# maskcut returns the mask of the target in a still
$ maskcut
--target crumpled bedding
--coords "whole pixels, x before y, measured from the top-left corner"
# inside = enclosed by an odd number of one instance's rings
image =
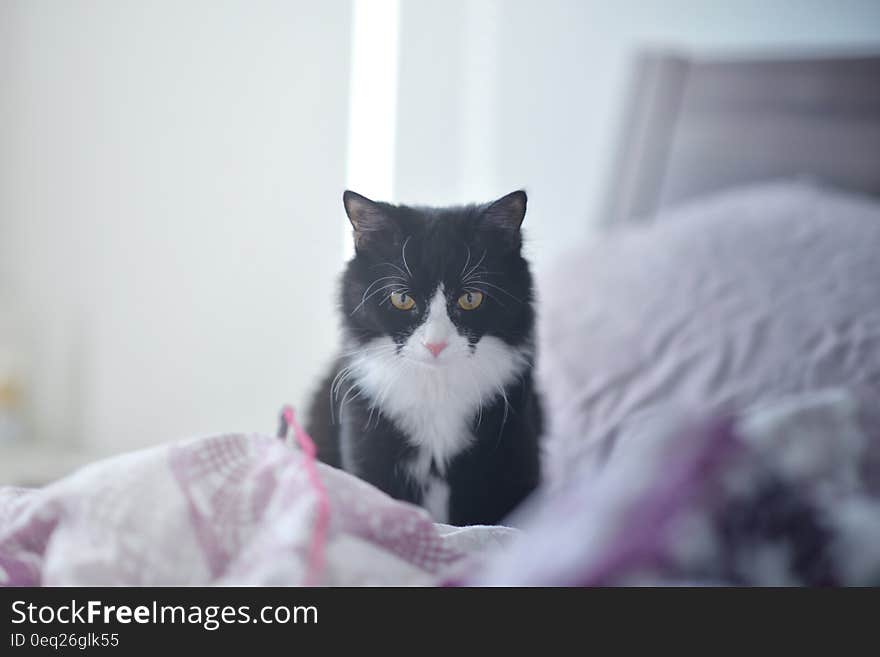
[[[839,387],[765,402],[732,415],[708,414],[698,407],[665,407],[643,424],[630,426],[603,460],[587,463],[562,485],[540,491],[513,519],[520,531],[502,527],[456,527],[434,524],[423,509],[396,500],[340,470],[316,464],[324,499],[309,478],[308,454],[274,437],[238,434],[215,436],[162,446],[101,461],[41,490],[0,489],[0,585],[627,585],[662,584],[821,585],[880,584],[880,401]],[[329,514],[326,535],[319,529],[322,498]]]
[[[731,415],[707,415],[695,407],[659,410],[651,422],[629,429],[602,463],[583,464],[576,476],[531,501],[521,513],[523,538],[464,581],[474,585],[692,585],[809,586],[880,585],[880,397],[863,397],[847,389],[833,388],[764,402]]]
[[[100,461],[40,490],[0,488],[0,585],[34,586],[115,585],[427,585],[441,582],[510,539],[515,531],[504,527],[458,528],[434,524],[423,509],[394,500],[365,482],[321,463],[316,466],[329,502],[329,525],[319,562],[311,558],[320,500],[305,467],[306,454],[276,438],[260,435],[231,434],[194,439],[180,444],[165,445]]]
[[[658,406],[673,402],[707,410],[738,410],[760,402],[835,386],[856,386],[880,395],[880,203],[875,199],[848,194],[803,181],[778,181],[751,185],[714,194],[661,213],[655,223],[621,230],[576,249],[539,277],[539,379],[550,429],[547,439],[547,475],[554,481],[564,481],[583,461],[606,449],[615,437]]]

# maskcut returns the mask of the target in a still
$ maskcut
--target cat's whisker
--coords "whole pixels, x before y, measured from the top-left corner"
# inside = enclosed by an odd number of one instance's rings
[[[476,285],[484,285],[498,290],[512,299],[516,301],[521,304],[525,302],[522,300],[510,293],[502,287],[486,281],[481,280],[479,281],[474,281],[473,284]]]
[[[391,283],[378,288],[369,294],[371,295],[364,297],[361,302],[350,314],[354,315],[360,308],[364,306],[369,299],[387,289],[393,288],[397,287],[396,292],[404,292],[409,289],[399,283]]]
[[[392,294],[396,292],[402,293],[408,291],[408,288],[399,284],[395,283],[391,283],[376,290],[367,297],[366,301],[370,300],[369,299],[387,289],[392,289]]]
[[[386,276],[378,278],[371,282],[365,290],[362,297],[362,304],[367,296],[367,295],[374,286],[379,283],[386,280],[397,280],[405,282],[407,281],[401,277],[397,276]]]
[[[406,280],[403,276],[399,276],[393,275],[395,276],[385,276],[374,279],[366,289],[364,293],[364,297],[368,293],[371,288],[378,283],[385,280],[401,280],[405,281]]]
[[[345,367],[338,372],[331,383],[329,391],[329,398],[331,421],[332,425],[336,423],[335,410],[335,402],[338,398],[339,388],[351,372],[349,367]]]
[[[477,379],[473,372],[469,368],[468,373],[474,386],[474,392],[478,398],[477,417],[477,421],[474,427],[475,430],[478,429],[482,422],[483,407],[485,402],[483,394],[480,389]]]
[[[357,393],[351,398],[351,402],[352,401],[361,397],[363,392],[359,386],[355,385],[349,387],[346,392],[339,406],[339,410],[340,420],[342,417],[343,413],[346,402],[349,401],[349,395],[353,390],[357,390]]]
[[[346,368],[340,372],[341,375],[338,380],[335,384],[331,389],[333,391],[332,396],[333,400],[335,401],[339,399],[339,393],[342,387],[346,381],[350,379],[353,373],[353,368]]]
[[[406,256],[406,247],[408,243],[412,236],[408,236],[404,241],[402,248],[402,259],[407,272],[412,279],[413,277],[412,273],[407,263]]]
[[[503,434],[503,430],[508,418],[508,414],[510,410],[510,404],[506,392],[502,386],[495,384],[504,402],[504,410],[501,424],[499,430],[498,439],[496,445],[496,450],[500,445]]]
[[[473,272],[468,276],[471,277],[482,275],[500,275],[504,272],[489,270],[482,268],[478,270]]]
[[[340,379],[350,370],[350,365],[345,367],[341,368],[332,381],[330,386],[331,398],[332,400],[333,393]]]
[[[347,380],[354,376],[356,380],[356,371],[359,367],[359,363],[349,363],[338,372],[330,386],[331,421],[335,423],[335,415],[334,406],[339,397],[340,390]],[[390,355],[390,351],[395,349],[395,345],[379,345],[372,348],[365,348],[361,353],[370,353],[370,357],[379,361],[383,356],[387,359]],[[343,400],[339,407],[340,421],[346,399],[351,389],[359,387],[356,381],[354,384],[350,385],[343,396]],[[358,398],[360,393],[353,398],[354,399]]]
[[[408,290],[407,286],[403,283],[396,282],[392,282],[382,286],[378,288],[372,292],[366,297],[366,301],[367,301],[374,296],[379,293],[383,290],[395,287],[399,290],[404,291]]]
[[[388,266],[393,268],[399,272],[402,276],[406,276],[407,274],[405,271],[395,264],[390,262],[383,262],[372,266],[371,268],[377,268],[383,266]]]
[[[335,403],[338,399],[341,386],[349,379],[353,372],[353,368],[351,367],[344,368],[338,373],[330,387],[330,401],[331,421],[335,423]],[[340,421],[341,419],[341,406],[340,408]],[[349,391],[352,386],[349,386]]]
[[[462,278],[464,277],[464,273],[468,266],[470,262],[471,256],[471,251],[469,247],[470,246],[466,246],[467,250],[467,257],[466,262],[463,268],[459,277]]]
[[[380,350],[385,349],[392,349],[396,347],[396,344],[387,344],[383,343],[377,344],[371,344],[367,343],[362,345],[350,344],[345,345],[352,348],[348,351],[339,354],[342,356],[361,353],[364,351]],[[366,332],[362,334],[366,336],[368,335],[373,336],[374,334]]]
[[[472,275],[483,262],[487,254],[487,250],[484,249],[483,253],[479,261],[465,274],[464,274],[463,278],[466,279]]]
[[[376,401],[374,405],[371,409],[371,416],[376,408],[380,408],[384,405],[387,400],[387,397],[391,390],[393,386],[393,382],[389,381],[381,392]],[[378,426],[378,416],[377,421],[376,426]]]
[[[397,359],[389,360],[385,358],[385,365],[389,366],[393,373],[390,377],[384,388],[380,390],[379,394],[375,397],[369,406],[370,412],[365,428],[368,429],[374,414],[377,408],[382,408],[391,389],[396,382],[397,374],[400,370],[400,365]],[[378,427],[379,416],[377,416],[375,427]]]
[[[462,288],[464,292],[478,292],[492,299],[497,303],[503,308],[506,308],[505,304],[501,302],[498,298],[491,294],[485,289],[481,289],[469,286]]]
[[[487,270],[480,268],[473,269],[473,267],[464,278],[463,276],[463,281],[467,281],[482,276]]]
[[[348,358],[346,357],[361,355],[369,353],[381,353],[385,351],[391,352],[397,349],[397,344],[387,345],[381,345],[367,346],[354,349],[350,351],[341,353],[339,358]]]

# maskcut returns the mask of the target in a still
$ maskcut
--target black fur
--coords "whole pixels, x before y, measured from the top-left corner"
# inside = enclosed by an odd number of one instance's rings
[[[360,347],[377,337],[391,336],[399,349],[424,319],[421,313],[441,282],[448,294],[448,313],[459,334],[467,338],[471,349],[477,348],[482,337],[491,335],[526,353],[529,362],[519,378],[506,386],[507,410],[501,396],[483,404],[482,412],[468,419],[475,441],[451,459],[442,477],[450,487],[449,521],[457,525],[498,523],[535,488],[539,480],[539,439],[542,423],[540,404],[532,383],[534,319],[532,281],[528,265],[521,254],[520,225],[525,213],[526,195],[516,191],[491,204],[449,208],[420,208],[373,202],[347,191],[343,201],[354,228],[356,255],[348,264],[342,278],[340,305],[343,320],[345,352]],[[397,498],[420,504],[424,490],[400,467],[415,457],[418,450],[375,400],[354,392],[358,382],[348,380],[335,391],[330,388],[347,359],[340,355],[316,393],[309,414],[309,430],[318,445],[318,457],[332,466],[343,467]],[[373,295],[377,278],[406,272],[408,294],[418,303],[411,312],[393,308],[386,291]],[[462,289],[462,273],[479,262],[484,300],[477,310],[463,311],[454,303]],[[431,471],[440,475],[435,463]]]

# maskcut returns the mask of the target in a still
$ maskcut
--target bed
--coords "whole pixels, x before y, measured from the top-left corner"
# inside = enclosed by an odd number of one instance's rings
[[[539,373],[548,419],[544,486],[510,519],[521,531],[500,527],[455,528],[434,524],[422,509],[396,501],[346,473],[315,463],[301,434],[292,446],[273,437],[237,434],[193,439],[96,463],[43,490],[0,489],[0,584],[537,585],[697,584],[808,585],[880,584],[880,200],[880,57],[705,59],[661,52],[640,56],[607,203],[607,234],[576,247],[540,279]]]

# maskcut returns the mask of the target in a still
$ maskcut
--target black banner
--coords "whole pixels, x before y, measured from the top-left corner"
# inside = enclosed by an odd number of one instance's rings
[[[399,645],[404,641],[415,641],[411,648],[466,646],[472,637],[483,637],[492,641],[547,637],[555,644],[567,636],[571,641],[592,643],[603,636],[621,647],[635,640],[674,642],[698,629],[700,634],[717,630],[728,641],[734,636],[764,632],[794,631],[800,636],[828,628],[841,599],[850,598],[847,611],[849,622],[858,624],[860,616],[869,621],[863,628],[871,627],[876,591],[866,597],[850,593],[784,590],[592,589],[472,589],[180,588],[42,588],[0,589],[0,656],[29,652],[127,654],[134,652],[172,650],[197,645],[200,649],[267,650],[287,646],[292,650],[305,645],[349,647]]]

